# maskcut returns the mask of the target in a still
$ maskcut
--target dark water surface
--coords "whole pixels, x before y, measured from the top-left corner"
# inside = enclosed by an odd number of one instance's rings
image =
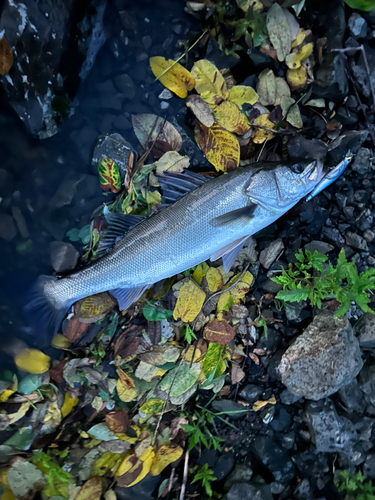
[[[52,241],[69,241],[65,233],[73,228],[81,228],[89,223],[92,211],[103,202],[110,200],[101,191],[95,167],[91,165],[92,153],[99,136],[104,133],[118,132],[139,151],[139,144],[132,130],[131,115],[139,113],[153,113],[183,121],[186,108],[183,101],[175,97],[165,100],[158,97],[164,86],[155,82],[147,61],[151,55],[161,55],[167,58],[176,58],[180,55],[183,41],[187,36],[197,38],[200,33],[198,25],[193,18],[184,12],[185,1],[162,0],[158,1],[108,1],[104,22],[105,42],[98,55],[91,72],[81,84],[71,109],[71,116],[64,121],[58,134],[48,139],[40,140],[31,137],[14,111],[7,105],[5,95],[0,95],[0,198],[0,226],[8,241],[1,239],[0,294],[0,333],[2,346],[8,353],[0,357],[1,364],[9,359],[9,346],[18,338],[40,347],[41,341],[33,336],[20,308],[26,288],[38,274],[51,274],[50,245]],[[120,91],[118,75],[125,75],[125,87]],[[75,244],[80,252],[83,246]]]

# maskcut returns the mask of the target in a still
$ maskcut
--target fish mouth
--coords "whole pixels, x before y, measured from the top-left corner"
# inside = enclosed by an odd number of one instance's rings
[[[317,160],[315,165],[313,166],[311,171],[309,175],[308,176],[308,180],[314,183],[320,182],[324,176],[323,167],[323,163],[321,160]]]

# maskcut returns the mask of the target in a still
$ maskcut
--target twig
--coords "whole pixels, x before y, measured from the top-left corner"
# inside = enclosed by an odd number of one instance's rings
[[[374,87],[371,80],[371,74],[366,54],[363,44],[362,44],[358,47],[351,47],[343,48],[331,49],[331,52],[335,52],[344,53],[361,51],[364,61],[367,76],[372,97],[374,112],[375,110],[375,92]]]
[[[179,500],[184,500],[186,487],[188,475],[188,471],[189,453],[189,442],[188,444],[188,448],[185,454],[184,466],[183,475],[183,480],[181,488]]]
[[[168,488],[167,493],[169,495],[172,489],[173,485],[173,481],[175,472],[175,468],[172,468],[168,484]]]
[[[208,31],[208,29],[206,29],[198,39],[175,61],[174,61],[172,65],[166,69],[157,77],[156,77],[154,81],[157,81],[175,66],[191,49],[198,43]]]
[[[263,142],[262,147],[258,156],[256,160],[256,163],[258,163],[262,154],[266,144],[268,140],[268,138],[265,138],[267,139]]]

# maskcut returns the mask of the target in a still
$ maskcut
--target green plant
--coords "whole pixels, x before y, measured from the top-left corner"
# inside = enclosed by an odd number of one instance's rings
[[[286,302],[299,302],[309,299],[311,304],[321,308],[323,299],[334,298],[341,304],[335,314],[336,318],[343,315],[348,311],[352,300],[365,312],[375,313],[368,305],[370,299],[367,291],[375,288],[375,269],[370,269],[358,275],[358,271],[354,262],[348,262],[343,249],[339,252],[336,268],[329,261],[328,265],[322,266],[328,260],[327,256],[321,254],[316,251],[312,254],[309,250],[299,250],[295,256],[298,262],[289,265],[287,270],[282,269],[282,274],[271,280],[283,286],[283,290],[276,295],[277,299]]]
[[[201,481],[202,485],[205,489],[205,491],[209,498],[211,498],[213,494],[212,488],[210,483],[215,480],[217,478],[213,476],[214,472],[208,466],[208,464],[204,464],[198,471],[195,475],[193,480],[192,483],[196,482]]]
[[[208,428],[207,424],[214,426],[214,419],[216,415],[205,408],[201,408],[201,411],[197,411],[192,415],[187,415],[191,424],[184,424],[180,425],[187,431],[187,434],[190,439],[189,449],[191,450],[197,444],[201,447],[202,443],[206,449],[211,449],[211,447],[220,452],[222,451],[219,443],[223,441],[223,439],[212,433]]]
[[[363,474],[359,471],[356,475],[351,477],[349,471],[345,470],[340,472],[339,478],[335,481],[335,485],[339,492],[345,492],[344,500],[375,500],[375,485],[372,484],[372,481],[365,482],[365,478]]]
[[[190,344],[191,344],[193,339],[196,340],[197,338],[195,334],[191,328],[187,324],[182,326],[180,333],[181,337],[185,339],[189,345]]]
[[[373,0],[344,0],[346,4],[350,6],[351,8],[356,9],[362,10],[368,12],[374,10],[375,10],[375,1]]]
[[[61,468],[56,459],[43,452],[38,451],[34,451],[30,461],[40,469],[46,475],[47,484],[43,491],[48,497],[53,496],[61,496],[67,499],[68,495],[68,484],[73,482],[73,476]]]

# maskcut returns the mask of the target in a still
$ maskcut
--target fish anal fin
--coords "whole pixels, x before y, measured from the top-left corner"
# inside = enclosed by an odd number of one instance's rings
[[[170,205],[177,201],[188,193],[203,185],[206,182],[213,179],[190,171],[186,171],[182,173],[163,172],[165,174],[156,176],[161,186],[162,194],[163,196],[162,201],[164,205]]]
[[[221,227],[230,225],[236,223],[247,224],[254,216],[255,209],[259,206],[256,204],[251,203],[243,208],[226,213],[211,220],[211,224],[216,227]]]
[[[109,290],[109,293],[115,297],[118,302],[119,308],[121,311],[126,310],[135,302],[139,299],[142,295],[151,285],[142,285],[137,287],[129,288],[120,288]]]
[[[233,264],[238,254],[239,253],[248,237],[248,234],[246,236],[238,239],[216,251],[212,256],[211,254],[210,260],[213,261],[217,260],[222,257],[224,266],[225,272],[228,272]]]

